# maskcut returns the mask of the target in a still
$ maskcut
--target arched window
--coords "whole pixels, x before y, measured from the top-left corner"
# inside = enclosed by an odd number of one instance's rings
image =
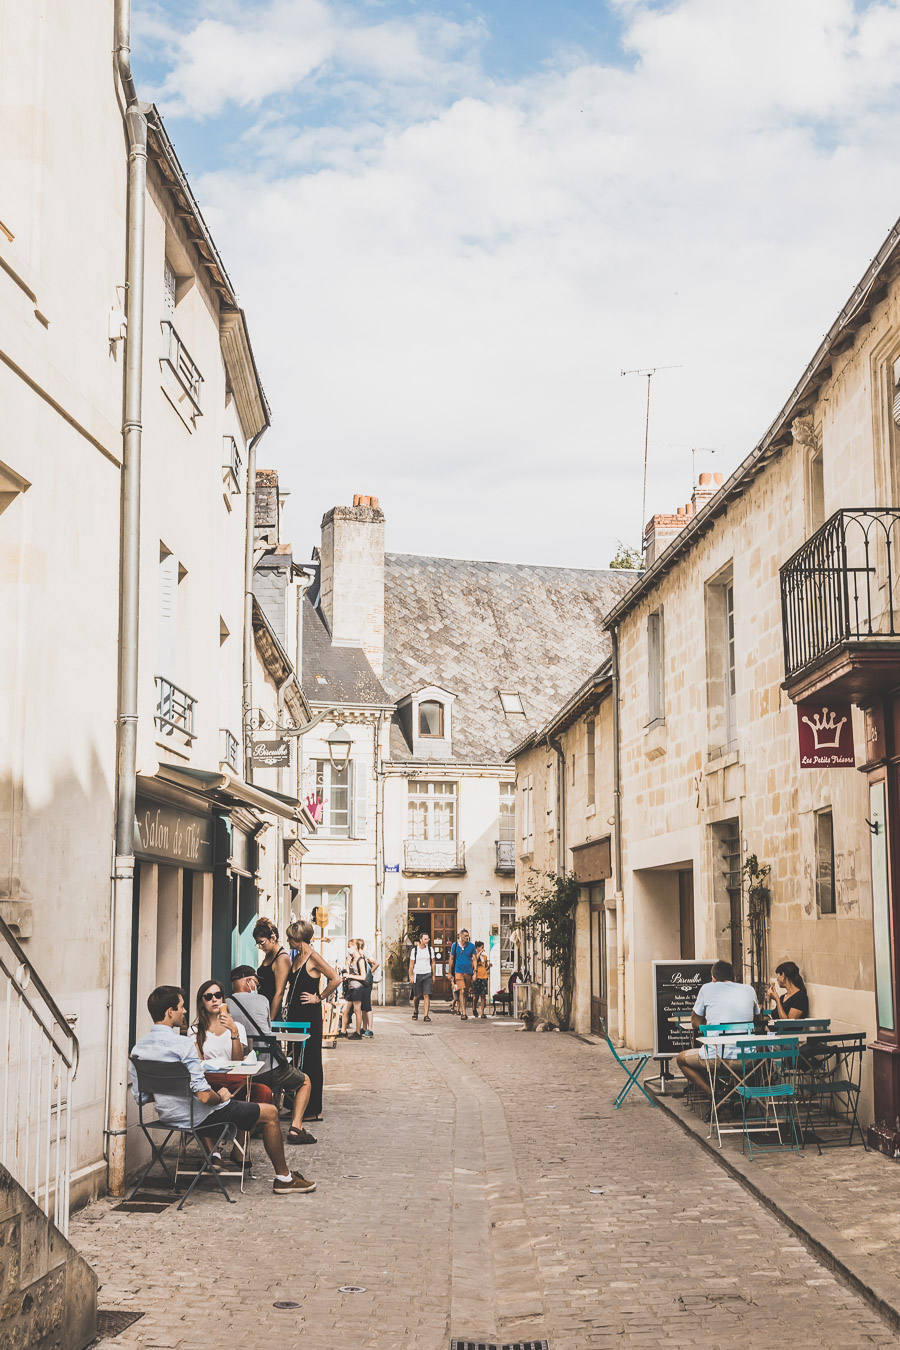
[[[444,707],[442,703],[435,701],[427,701],[419,704],[419,736],[423,738],[444,738]]]

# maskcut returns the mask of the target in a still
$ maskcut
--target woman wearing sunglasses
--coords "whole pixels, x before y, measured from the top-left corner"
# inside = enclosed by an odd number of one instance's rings
[[[229,1063],[242,1061],[249,1051],[245,1028],[235,1021],[228,1010],[221,983],[210,979],[200,986],[196,998],[197,1018],[192,1030],[199,1057],[211,1066],[204,1074],[211,1086],[217,1088],[224,1086],[235,1092],[249,1083],[249,1100],[260,1103],[272,1102],[274,1098],[271,1089],[242,1075],[230,1074],[223,1067]]]

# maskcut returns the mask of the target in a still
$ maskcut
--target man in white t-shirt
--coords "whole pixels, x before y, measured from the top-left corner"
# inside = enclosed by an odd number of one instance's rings
[[[712,982],[701,986],[692,1013],[692,1026],[698,1028],[705,1024],[745,1023],[751,1024],[760,1011],[755,991],[750,985],[735,983],[733,965],[724,961],[717,961],[712,968]],[[712,1094],[705,1062],[717,1053],[716,1049],[701,1048],[681,1051],[676,1058],[677,1065],[686,1078],[708,1095]],[[733,1046],[718,1047],[719,1058],[735,1058],[737,1052]]]
[[[430,1003],[432,992],[434,973],[434,951],[430,944],[430,938],[427,932],[420,933],[418,944],[410,950],[409,979],[414,985],[414,1008],[411,1018],[417,1021],[420,997],[424,999],[424,1022],[430,1022]]]

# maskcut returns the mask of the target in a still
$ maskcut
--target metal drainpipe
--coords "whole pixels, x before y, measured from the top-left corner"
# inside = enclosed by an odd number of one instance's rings
[[[617,1007],[618,1037],[621,1044],[626,1044],[625,1008],[624,911],[622,844],[621,827],[621,774],[620,751],[620,689],[617,629],[611,631],[613,720],[614,818],[616,873],[616,893],[615,897],[617,958]]]
[[[126,99],[124,118],[128,147],[126,266],[126,332],[125,347],[119,645],[120,659],[117,743],[116,828],[112,894],[107,1135],[108,1145],[108,1189],[115,1196],[124,1192],[132,944],[137,737],[140,552],[140,500],[145,212],[147,159],[147,123],[138,101],[130,64],[130,0],[116,0],[116,64]]]
[[[564,876],[567,872],[566,861],[566,845],[567,841],[566,820],[566,764],[565,755],[558,738],[549,737],[547,742],[557,755],[557,815],[558,819],[557,866],[557,871],[560,876]]]
[[[384,934],[384,917],[383,913],[384,881],[383,858],[381,850],[379,831],[383,815],[383,805],[381,799],[383,780],[380,768],[380,733],[384,714],[380,712],[373,726],[373,769],[375,784],[375,815],[374,826],[375,848],[375,915],[376,919],[375,954],[381,971],[380,988],[380,1005],[385,1006]]]
[[[247,463],[244,609],[242,691],[242,735],[244,778],[248,784],[253,782],[251,740],[249,718],[252,707],[253,688],[252,683],[253,632],[252,624],[255,502],[256,446],[269,427],[265,426],[249,441]]]

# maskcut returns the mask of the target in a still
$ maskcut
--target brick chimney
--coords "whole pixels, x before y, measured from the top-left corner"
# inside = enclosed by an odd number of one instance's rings
[[[280,541],[280,505],[278,475],[276,470],[257,469],[255,477],[255,497],[254,544],[266,543],[277,545]]]
[[[706,472],[700,474],[698,483],[693,492],[692,502],[694,513],[698,512],[706,503],[717,492],[723,481],[723,476],[721,472],[711,473]]]
[[[677,508],[675,514],[657,514],[652,517],[645,530],[645,567],[649,568],[694,516],[718,490],[723,480],[722,473],[702,473],[694,490],[691,502]]]
[[[320,604],[335,641],[360,642],[378,679],[384,675],[384,547],[385,517],[379,506],[378,498],[357,494],[352,507],[335,506],[323,517],[321,529],[321,581]]]

